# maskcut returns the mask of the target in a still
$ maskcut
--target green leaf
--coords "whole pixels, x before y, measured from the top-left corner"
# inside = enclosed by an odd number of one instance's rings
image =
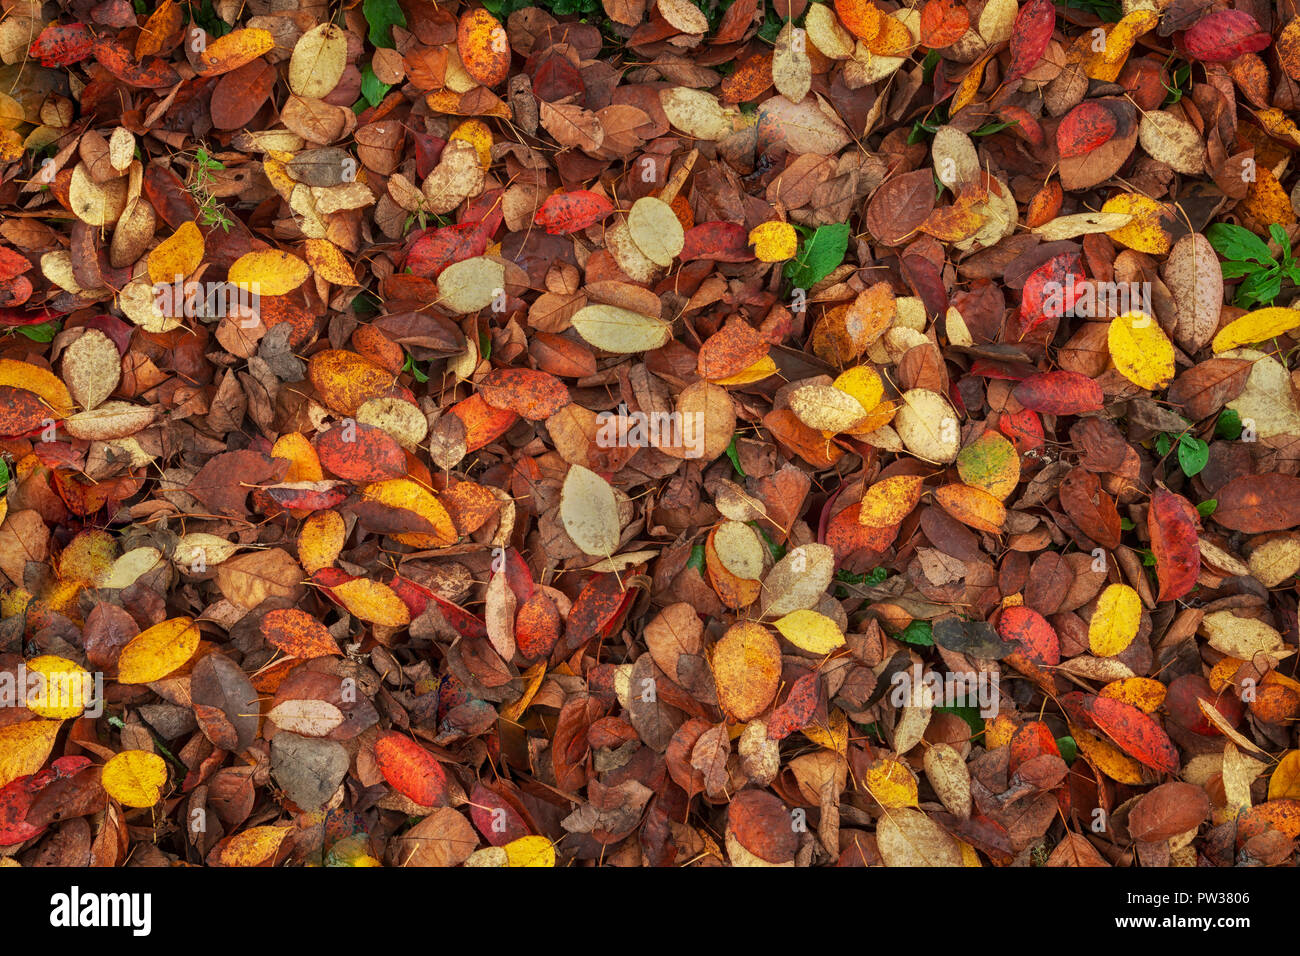
[[[402,371],[411,373],[416,382],[423,383],[429,381],[429,376],[421,371],[411,355],[407,353]]]
[[[361,95],[371,107],[377,106],[392,87],[380,81],[375,74],[371,65],[366,63],[361,72]]]
[[[740,462],[736,445],[736,437],[734,433],[726,450],[726,453],[730,460],[736,473],[743,478],[747,476]]]
[[[1105,22],[1118,22],[1123,14],[1123,8],[1117,0],[1056,0],[1058,6],[1080,10],[1091,13]]]
[[[0,495],[3,495],[7,490],[7,486],[10,479],[10,471],[7,463],[4,459],[0,458]]]
[[[1226,440],[1237,440],[1240,436],[1243,428],[1240,416],[1237,410],[1228,408],[1222,411],[1216,423],[1215,435]]]
[[[896,638],[902,641],[919,646],[930,646],[934,644],[931,625],[928,621],[914,620]]]
[[[1199,514],[1203,517],[1210,517],[1217,509],[1217,499],[1211,499],[1197,504],[1196,508]]]
[[[1132,530],[1135,528],[1135,524],[1128,518],[1121,518],[1121,529],[1125,531]]]
[[[1260,271],[1264,268],[1258,264],[1248,261],[1241,262],[1225,260],[1221,264],[1223,279],[1234,279],[1243,277]]]
[[[1226,258],[1234,260],[1251,259],[1263,264],[1269,265],[1275,262],[1265,242],[1251,231],[1243,227],[1226,223],[1216,223],[1208,228],[1205,234],[1216,251]]]
[[[406,27],[407,22],[397,0],[363,0],[363,14],[369,26],[369,40],[375,47],[391,48],[395,46],[390,29],[394,26]]]
[[[1073,737],[1068,735],[1055,739],[1062,758],[1067,764],[1071,764],[1077,758],[1078,752],[1077,744]]]
[[[51,321],[35,325],[15,327],[18,333],[36,342],[49,343],[61,329],[61,324],[59,320],[51,320]]]
[[[1270,234],[1274,242],[1278,244],[1283,251],[1284,259],[1289,260],[1292,258],[1292,249],[1289,237],[1285,231],[1280,225],[1274,223],[1269,225]]]
[[[1272,302],[1281,291],[1281,276],[1276,265],[1270,269],[1256,272],[1246,277],[1238,287],[1234,302],[1245,308],[1255,304],[1267,304]]]
[[[847,252],[850,229],[847,223],[825,225],[818,227],[809,240],[805,243],[796,258],[785,265],[785,275],[794,288],[808,289],[827,276],[842,263]]]
[[[1180,440],[1178,450],[1178,458],[1181,469],[1189,477],[1194,476],[1202,471],[1208,463],[1208,444],[1204,441],[1188,435],[1183,435]]]
[[[1158,454],[1162,457],[1168,454],[1172,444],[1170,435],[1162,432],[1155,440],[1155,447]]]
[[[692,548],[686,567],[693,568],[702,575],[704,575],[706,565],[705,548],[701,545],[697,545]]]

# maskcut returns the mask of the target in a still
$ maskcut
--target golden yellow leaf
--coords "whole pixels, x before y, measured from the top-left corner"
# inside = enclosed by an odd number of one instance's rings
[[[37,719],[0,727],[0,788],[17,778],[35,773],[40,770],[52,749],[61,721]]]
[[[139,808],[152,807],[158,802],[167,779],[167,768],[163,759],[155,754],[139,750],[131,750],[114,755],[103,767],[101,783],[110,796],[124,806]]]
[[[63,418],[72,414],[74,407],[72,398],[65,384],[50,371],[28,363],[11,359],[0,359],[0,386],[9,386],[33,392],[37,395],[50,407],[56,418]]]
[[[1141,766],[1137,761],[1123,753],[1118,747],[1105,738],[1073,725],[1069,725],[1070,734],[1085,757],[1100,771],[1118,782],[1137,786],[1144,782]]]
[[[1141,311],[1132,311],[1116,317],[1109,323],[1108,344],[1111,357],[1120,373],[1135,384],[1149,390],[1163,389],[1172,381],[1174,374],[1174,346],[1152,317]]]
[[[159,623],[140,633],[123,648],[119,657],[119,682],[123,684],[143,684],[161,679],[184,665],[193,656],[199,645],[201,634],[190,617],[177,617]]]
[[[870,527],[886,528],[898,524],[919,503],[924,477],[912,475],[897,475],[878,481],[867,490],[862,499],[859,515],[859,522]]]
[[[834,621],[822,614],[811,610],[796,610],[775,621],[774,625],[785,638],[801,650],[820,655],[828,654],[845,643],[843,633]]]
[[[884,391],[883,381],[875,369],[867,365],[863,365],[847,370],[839,375],[832,383],[833,387],[852,395],[869,413],[880,404]]]
[[[330,590],[338,601],[352,614],[362,620],[389,627],[400,627],[410,623],[410,613],[408,607],[391,588],[380,582],[363,578],[357,578],[333,586]]]
[[[1089,625],[1089,643],[1091,652],[1098,657],[1110,657],[1120,653],[1128,647],[1138,632],[1141,614],[1141,600],[1133,588],[1123,584],[1111,584],[1103,591],[1098,600]]]
[[[491,147],[493,143],[493,139],[491,131],[485,123],[477,119],[470,119],[461,123],[451,135],[448,142],[459,140],[469,143],[476,149],[480,163],[485,170],[491,165]]]
[[[148,266],[150,280],[155,283],[172,283],[179,277],[187,277],[197,269],[203,258],[205,247],[204,239],[196,224],[191,221],[183,223],[171,236],[164,240],[149,253]]]
[[[793,258],[797,251],[798,237],[793,227],[789,223],[773,220],[759,224],[749,233],[748,244],[754,247],[756,259],[763,262],[779,262]]]
[[[313,513],[303,522],[298,541],[298,554],[300,563],[308,574],[333,566],[341,551],[345,540],[345,522],[337,511],[318,511]]]
[[[509,867],[554,867],[556,860],[554,848],[550,840],[543,836],[532,835],[518,838],[504,845]]]
[[[295,290],[308,278],[310,271],[306,262],[288,252],[277,250],[264,250],[247,253],[236,260],[228,269],[228,278],[231,283],[259,295],[269,296],[284,295]]]
[[[282,843],[290,831],[290,827],[259,826],[236,834],[223,849],[220,858],[222,866],[257,866],[274,858]]]
[[[882,758],[874,763],[865,773],[863,781],[864,787],[881,806],[890,809],[918,806],[918,785],[915,777],[909,768],[900,761],[889,758]]]
[[[306,239],[305,250],[308,264],[318,277],[336,285],[345,286],[357,286],[354,269],[347,261],[340,250],[332,243],[324,239]]]
[[[1266,341],[1276,336],[1300,327],[1300,310],[1283,307],[1268,307],[1250,312],[1232,321],[1215,335],[1212,345],[1214,353],[1225,352],[1243,345]]]
[[[1300,750],[1291,750],[1283,755],[1269,780],[1267,796],[1268,800],[1283,799],[1300,799]]]
[[[1123,193],[1112,198],[1103,204],[1101,211],[1105,213],[1122,213],[1132,215],[1133,219],[1128,224],[1106,234],[1115,241],[1134,250],[1155,255],[1167,254],[1172,246],[1172,237],[1164,222],[1170,217],[1168,206],[1137,193]]]
[[[26,668],[29,674],[40,674],[40,684],[37,693],[28,692],[27,708],[40,717],[59,720],[76,718],[81,715],[93,694],[88,672],[73,661],[54,655],[42,655],[26,661]]]
[[[1166,694],[1166,686],[1157,680],[1144,677],[1134,677],[1111,682],[1101,689],[1099,696],[1123,701],[1136,707],[1145,713],[1153,713],[1163,704]]]
[[[738,721],[749,720],[763,712],[775,697],[780,684],[781,666],[780,645],[766,629],[753,621],[741,621],[729,628],[713,649],[711,661],[716,685],[719,706]]]

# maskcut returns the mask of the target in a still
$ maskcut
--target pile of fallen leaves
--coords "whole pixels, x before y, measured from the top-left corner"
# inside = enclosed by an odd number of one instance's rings
[[[268,0],[5,0],[0,28],[0,573],[0,863],[83,865],[1235,865],[1291,862],[1300,833],[1296,588],[1300,554],[1300,407],[1292,365],[1300,345],[1294,153],[1300,146],[1300,22],[1293,0],[835,0],[632,0],[272,2]]]

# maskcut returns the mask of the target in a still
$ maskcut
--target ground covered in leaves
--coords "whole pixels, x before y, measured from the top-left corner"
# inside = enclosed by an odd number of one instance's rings
[[[360,2],[5,0],[0,28],[0,573],[0,864],[36,865],[1219,866],[1293,863],[1300,831],[1296,586],[1300,556],[1300,412],[1292,369],[1299,336],[1295,150],[1300,147],[1300,24],[1293,0],[835,0],[508,0]]]

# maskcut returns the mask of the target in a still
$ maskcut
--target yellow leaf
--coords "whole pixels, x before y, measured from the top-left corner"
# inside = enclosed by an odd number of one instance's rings
[[[719,706],[736,720],[747,721],[763,712],[775,698],[780,685],[781,667],[780,645],[764,627],[752,621],[740,621],[729,628],[713,649],[711,659]]]
[[[1152,317],[1140,311],[1132,311],[1111,320],[1108,335],[1109,351],[1118,371],[1135,384],[1147,390],[1163,389],[1172,381],[1174,374],[1174,349],[1172,343]]]
[[[330,589],[334,596],[351,614],[365,621],[391,627],[400,627],[410,623],[410,613],[408,607],[391,588],[380,582],[363,578],[357,578],[334,586]]]
[[[281,844],[289,832],[289,827],[259,826],[236,834],[222,851],[220,859],[223,866],[257,866],[274,857]]]
[[[310,574],[333,565],[341,551],[345,540],[345,521],[336,511],[318,511],[310,514],[303,524],[299,534],[298,545],[299,560],[305,570]]]
[[[1137,634],[1140,625],[1141,603],[1139,596],[1133,588],[1123,584],[1112,584],[1107,587],[1099,597],[1089,625],[1089,643],[1091,652],[1098,657],[1110,657],[1120,653],[1127,648]]]
[[[880,404],[884,391],[883,383],[879,374],[871,366],[863,365],[848,370],[839,375],[833,382],[832,386],[854,396],[866,411],[870,412]]]
[[[984,741],[986,749],[993,750],[1010,743],[1017,728],[1015,721],[1005,715],[999,715],[993,718],[985,720]]]
[[[18,778],[35,773],[40,770],[52,749],[61,721],[36,719],[10,725],[0,728],[0,788]]]
[[[491,149],[493,138],[490,130],[486,124],[477,119],[469,119],[460,124],[450,136],[448,141],[461,140],[466,142],[473,146],[477,151],[480,163],[485,171],[491,164]]]
[[[275,46],[274,36],[267,30],[255,28],[239,29],[210,41],[198,56],[197,72],[201,75],[216,75],[230,72],[271,51]]]
[[[458,535],[450,515],[440,501],[433,493],[409,478],[385,479],[369,484],[362,490],[362,497],[390,507],[409,510],[424,518],[434,529],[432,533],[414,532],[391,535],[396,540],[412,547],[424,549],[444,547],[456,542]]]
[[[29,692],[27,699],[27,708],[40,717],[59,720],[79,717],[93,693],[88,672],[74,662],[55,655],[42,655],[26,661],[27,672],[41,675],[39,689],[35,694]]]
[[[1129,757],[1110,741],[1081,728],[1069,725],[1070,734],[1083,754],[1097,769],[1118,782],[1133,785],[1141,785],[1144,781],[1141,766],[1137,761]]]
[[[35,393],[52,409],[55,418],[64,418],[72,414],[74,409],[73,401],[65,384],[50,371],[28,363],[11,359],[0,359],[0,386],[11,386]]]
[[[1157,255],[1168,253],[1172,244],[1172,237],[1164,221],[1172,217],[1166,205],[1136,193],[1125,193],[1114,197],[1106,202],[1100,210],[1104,213],[1128,213],[1134,217],[1128,224],[1106,234],[1115,241],[1137,251]]]
[[[1166,686],[1157,680],[1144,677],[1135,677],[1111,682],[1101,689],[1099,696],[1119,700],[1129,704],[1148,714],[1153,713],[1163,704],[1166,694]]]
[[[820,384],[808,384],[797,388],[789,395],[790,408],[802,423],[812,428],[831,433],[846,431],[862,423],[867,417],[867,411],[858,400],[848,393],[832,386]]]
[[[778,262],[793,258],[797,251],[798,237],[793,227],[789,223],[773,220],[758,225],[749,233],[748,244],[754,247],[756,259],[763,262]]]
[[[154,806],[161,797],[163,787],[167,780],[167,769],[164,760],[155,754],[139,750],[130,750],[115,755],[103,767],[101,783],[110,796],[124,806],[142,808]]]
[[[1005,500],[1017,487],[1020,476],[1020,463],[1019,454],[1009,440],[996,431],[987,431],[960,451],[956,461],[959,476],[965,484],[983,491],[1001,500]]]
[[[123,684],[143,684],[161,679],[181,667],[193,656],[200,642],[200,632],[190,617],[178,617],[161,622],[147,629],[135,637],[123,648],[119,657],[119,682]]]
[[[1260,164],[1254,169],[1255,179],[1249,186],[1246,198],[1242,200],[1240,208],[1260,224],[1277,224],[1284,227],[1296,223],[1297,219],[1296,214],[1291,204],[1288,192],[1279,182],[1267,166]]]
[[[324,239],[306,239],[305,250],[308,264],[318,277],[336,285],[345,286],[358,286],[353,268],[334,244]]]
[[[1244,345],[1262,342],[1300,327],[1300,310],[1283,307],[1269,307],[1250,312],[1229,323],[1213,338],[1212,349],[1216,354]]]
[[[1300,750],[1291,750],[1284,754],[1270,778],[1268,786],[1268,800],[1283,799],[1300,799]]]
[[[256,294],[268,296],[284,295],[297,289],[307,278],[310,272],[306,262],[287,252],[276,250],[262,250],[244,254],[229,267],[228,278],[233,285],[248,289]]]
[[[1083,64],[1086,75],[1090,78],[1104,82],[1114,82],[1118,77],[1138,37],[1148,32],[1155,27],[1160,15],[1151,9],[1138,9],[1127,14],[1119,22],[1109,29],[1100,50],[1090,45],[1089,54]]]
[[[916,779],[909,768],[900,761],[889,758],[883,758],[872,765],[865,773],[863,782],[865,787],[881,806],[890,809],[918,806],[918,787]]]
[[[775,627],[791,643],[802,650],[819,655],[827,654],[846,643],[843,634],[834,621],[822,614],[811,610],[796,610],[775,621]]]
[[[148,254],[148,267],[150,280],[154,283],[172,283],[179,277],[184,278],[192,274],[202,262],[205,249],[204,239],[196,224],[191,221],[183,223],[171,236],[164,240]]]
[[[897,524],[905,518],[919,502],[924,477],[912,475],[900,475],[886,478],[873,484],[863,496],[859,516],[860,523],[869,527],[886,528]]]
[[[740,372],[724,378],[711,380],[716,384],[723,386],[738,386],[748,384],[770,376],[777,372],[776,362],[769,356],[765,356]]]
[[[552,843],[545,836],[524,836],[505,844],[503,848],[506,852],[509,867],[555,867],[556,858]]]

